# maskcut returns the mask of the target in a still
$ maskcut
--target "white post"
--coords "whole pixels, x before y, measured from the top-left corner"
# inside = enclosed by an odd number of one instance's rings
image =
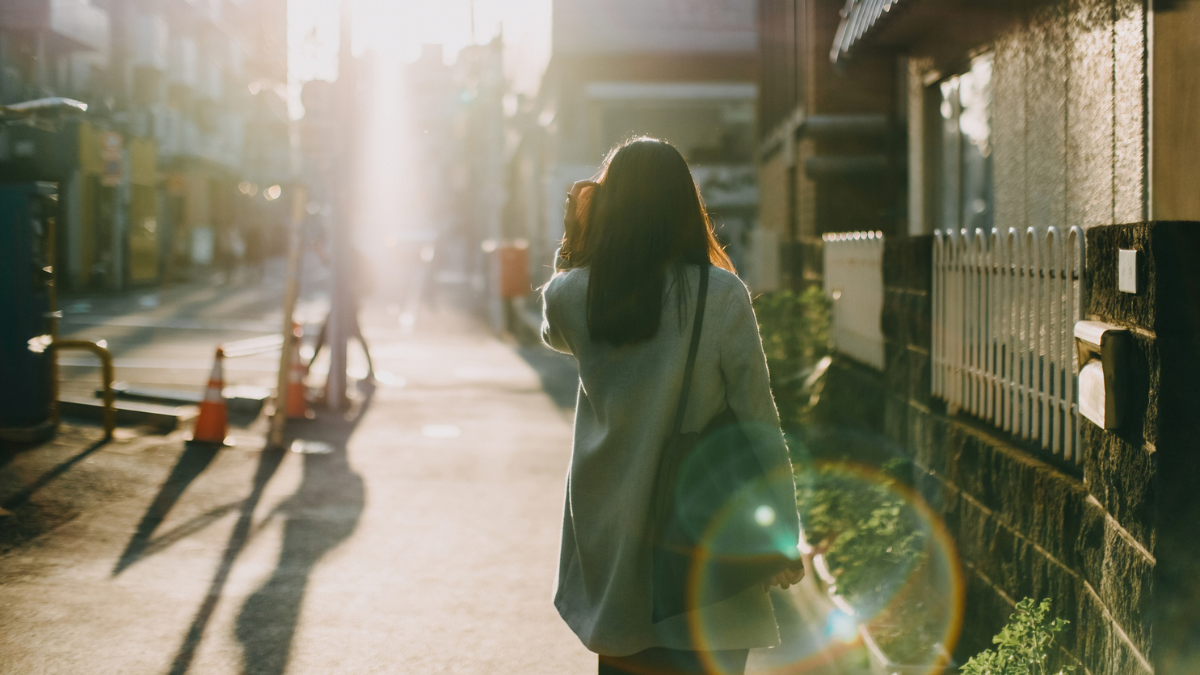
[[[943,282],[944,272],[943,268],[944,242],[943,234],[939,231],[934,233],[933,247],[932,302],[931,349],[932,354],[931,393],[935,396],[940,397],[944,395],[941,383],[943,367],[942,342],[941,335],[944,329],[943,308],[944,299]]]
[[[339,18],[339,49],[337,86],[339,94],[338,134],[339,138],[338,172],[335,178],[336,204],[331,235],[332,281],[331,305],[328,320],[327,336],[330,353],[330,366],[326,385],[327,405],[335,411],[346,405],[347,349],[350,317],[349,313],[355,309],[350,294],[357,290],[350,288],[349,277],[353,263],[350,259],[351,235],[351,191],[353,126],[352,121],[356,112],[354,102],[356,91],[353,80],[353,61],[351,23],[351,0],[341,0]]]

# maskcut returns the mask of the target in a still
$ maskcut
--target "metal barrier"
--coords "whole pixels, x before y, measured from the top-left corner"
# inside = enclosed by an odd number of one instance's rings
[[[96,343],[84,340],[54,340],[46,347],[57,352],[65,349],[90,351],[100,359],[102,368],[102,385],[104,408],[104,414],[103,421],[106,438],[111,439],[115,430],[116,420],[115,394],[113,389],[114,371],[113,361],[111,353],[107,348]],[[57,375],[53,378],[54,406],[54,412],[56,424],[58,413],[58,388]]]
[[[884,354],[884,341],[881,325],[883,302],[883,234],[878,232],[823,234],[824,285],[825,295],[832,300],[832,319],[830,329],[830,339],[837,351],[865,364],[881,370],[885,367]]]
[[[1075,383],[1077,372],[1073,335],[1074,322],[1083,318],[1084,235],[1080,227],[1072,227],[1065,236],[1052,226],[1042,235],[1032,228],[1022,234],[1013,229],[988,235],[979,230],[935,234],[933,259],[932,395],[1005,431],[1034,442],[1069,461],[1080,463],[1080,424]]]

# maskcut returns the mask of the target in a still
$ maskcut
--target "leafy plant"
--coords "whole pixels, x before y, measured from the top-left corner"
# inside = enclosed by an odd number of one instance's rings
[[[1055,636],[1062,632],[1069,622],[1062,619],[1049,619],[1050,601],[1045,599],[1035,605],[1033,598],[1026,598],[1019,602],[1007,625],[993,639],[996,649],[988,649],[970,659],[962,668],[962,675],[1050,675],[1051,671],[1048,662]],[[1073,666],[1063,666],[1054,675],[1071,675],[1075,670]]]
[[[772,389],[781,418],[781,423],[786,430],[794,430],[804,423],[808,412],[815,400],[810,379],[830,350],[828,340],[830,320],[830,306],[821,289],[814,286],[799,294],[786,290],[760,295],[753,301],[769,369]]]
[[[802,526],[810,543],[824,549],[829,570],[836,579],[836,592],[864,614],[871,614],[887,603],[926,555],[926,545],[929,534],[914,506],[901,496],[898,475],[905,465],[902,461],[894,460],[885,465],[883,472],[869,480],[858,470],[845,464],[827,464],[799,471],[797,475],[797,498]]]
[[[798,508],[807,541],[824,551],[825,562],[836,581],[836,593],[852,605],[861,618],[872,617],[870,628],[878,643],[897,663],[932,664],[941,656],[940,629],[945,622],[939,607],[937,585],[925,577],[937,576],[926,567],[929,530],[912,503],[904,498],[901,476],[908,466],[900,459],[886,463],[881,473],[864,474],[863,470],[845,463],[812,463],[810,454],[798,451],[795,460]],[[805,428],[820,397],[823,371],[829,366],[830,305],[820,288],[812,287],[800,294],[784,291],[761,295],[754,302],[770,373],[772,390],[784,429],[807,440],[803,444],[841,446],[838,439],[811,436]]]

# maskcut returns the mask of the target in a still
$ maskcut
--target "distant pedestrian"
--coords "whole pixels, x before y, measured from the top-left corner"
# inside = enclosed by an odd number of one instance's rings
[[[262,282],[264,275],[264,250],[263,235],[261,229],[262,223],[256,220],[243,230],[243,234],[245,255],[243,259],[245,274],[244,283],[257,284]]]
[[[236,280],[236,275],[245,252],[244,243],[236,226],[231,226],[218,231],[215,252],[215,262],[221,276],[221,284],[226,286],[233,285]]]
[[[544,288],[543,340],[555,350],[575,355],[580,371],[572,460],[568,476],[555,605],[587,648],[599,654],[599,673],[743,673],[749,649],[779,645],[779,634],[767,588],[797,583],[805,574],[796,549],[799,528],[790,462],[769,385],[767,367],[749,294],[717,241],[685,160],[670,143],[646,138],[629,141],[609,155],[598,183],[575,183],[568,198],[565,235],[556,274]],[[701,580],[665,579],[690,590],[685,610],[659,612],[660,596],[667,585],[659,571],[661,505],[677,497],[663,490],[663,476],[670,476],[665,445],[681,432],[697,432],[725,419],[760,429],[753,453],[765,475],[781,477],[769,494],[786,566],[737,592],[708,603]],[[694,320],[703,301],[702,325]],[[692,368],[689,387],[684,373]]]

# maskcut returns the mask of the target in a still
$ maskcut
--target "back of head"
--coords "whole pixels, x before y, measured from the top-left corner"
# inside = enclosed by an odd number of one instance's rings
[[[575,263],[590,268],[588,296],[588,323],[591,339],[618,345],[641,342],[654,336],[659,328],[667,274],[689,264],[715,264],[732,271],[732,265],[718,243],[685,159],[671,144],[657,139],[637,138],[623,144],[609,154],[591,201]]]

